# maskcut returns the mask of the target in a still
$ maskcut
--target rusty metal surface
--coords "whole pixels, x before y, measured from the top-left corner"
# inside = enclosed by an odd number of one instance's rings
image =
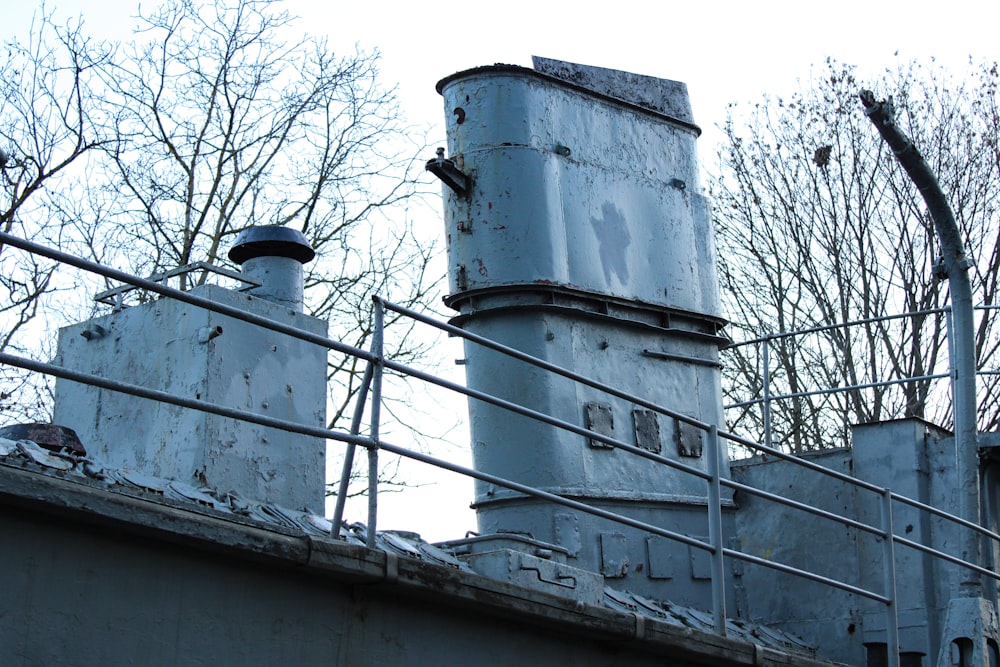
[[[622,100],[689,124],[694,123],[686,85],[681,82],[593,66],[582,66],[574,63],[533,56],[532,61],[534,69],[539,72],[580,86],[589,90]]]
[[[49,423],[11,424],[0,429],[0,437],[15,441],[20,440],[29,440],[49,450],[58,452],[67,451],[86,456],[86,449],[75,431],[67,427]]]

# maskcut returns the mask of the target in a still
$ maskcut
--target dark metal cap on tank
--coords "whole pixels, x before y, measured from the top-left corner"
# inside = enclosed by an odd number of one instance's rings
[[[315,257],[315,253],[303,234],[297,230],[278,225],[249,227],[239,234],[234,245],[228,253],[229,259],[238,264],[242,264],[248,260],[263,256],[292,258],[303,264],[307,263]]]
[[[228,255],[233,262],[240,264],[242,272],[249,280],[259,285],[248,292],[253,295],[269,301],[281,304],[302,313],[303,304],[303,265],[315,258],[315,252],[301,232],[278,225],[249,227],[240,233]]]

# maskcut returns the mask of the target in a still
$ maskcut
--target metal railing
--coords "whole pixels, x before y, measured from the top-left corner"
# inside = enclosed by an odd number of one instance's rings
[[[758,394],[748,399],[735,401],[724,405],[725,410],[740,410],[757,406],[760,410],[760,438],[763,445],[774,446],[773,414],[775,405],[785,401],[831,396],[866,390],[918,383],[926,383],[948,380],[948,395],[956,371],[952,364],[952,312],[950,307],[937,308],[869,318],[784,332],[780,332],[733,343],[724,348],[724,353],[750,348],[756,348],[760,366]],[[774,393],[775,380],[772,351],[776,343],[785,340],[796,339],[837,330],[844,330],[871,324],[926,317],[940,317],[944,319],[945,345],[938,363],[947,364],[947,369],[939,372],[833,386],[822,386],[818,383],[813,383],[813,388]],[[990,378],[1000,375],[1000,371],[980,368],[976,369],[978,377]],[[975,309],[988,315],[1000,306],[980,305]],[[809,378],[800,377],[798,382],[809,385]],[[893,418],[899,415],[886,415],[879,419]],[[828,408],[827,412],[833,412],[835,408]]]
[[[720,429],[718,424],[705,423],[650,401],[406,308],[375,298],[375,333],[368,351],[172,288],[160,282],[144,279],[1,232],[0,243],[143,289],[364,360],[367,365],[349,431],[317,427],[282,420],[96,376],[2,352],[0,363],[32,371],[238,420],[345,443],[346,453],[331,533],[339,538],[349,477],[357,447],[365,447],[368,453],[368,542],[373,547],[378,519],[378,456],[381,451],[463,475],[672,540],[706,552],[711,558],[713,619],[716,633],[726,635],[726,559],[741,561],[810,580],[879,603],[885,607],[889,664],[898,665],[899,641],[896,602],[895,546],[906,547],[996,580],[1000,578],[994,571],[894,533],[893,526],[894,504],[899,503],[948,521],[1000,544],[1000,535],[936,508],[843,473]],[[386,370],[443,388],[587,438],[706,481],[708,485],[708,542],[672,530],[455,463],[388,442],[380,436],[382,376]],[[706,472],[656,453],[397,362],[384,357],[384,314],[386,310],[461,338],[703,430],[706,434],[708,468]],[[870,535],[882,541],[883,590],[871,590],[853,582],[843,581],[803,568],[727,547],[722,520],[722,487],[749,494]],[[722,472],[727,449],[724,441],[776,457],[877,496],[882,515],[877,526],[729,479]],[[361,432],[366,409],[370,420],[367,435]]]

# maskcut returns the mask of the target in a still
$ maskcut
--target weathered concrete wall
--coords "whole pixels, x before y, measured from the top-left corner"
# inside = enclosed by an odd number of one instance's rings
[[[782,665],[808,667],[822,663],[702,632],[535,591],[464,572],[360,547],[141,499],[0,465],[0,665],[343,665],[566,664],[588,666]]]

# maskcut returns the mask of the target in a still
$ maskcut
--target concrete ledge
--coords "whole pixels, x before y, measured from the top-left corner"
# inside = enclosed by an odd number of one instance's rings
[[[330,539],[318,539],[277,526],[264,525],[197,506],[180,507],[175,503],[107,490],[41,473],[0,464],[0,518],[7,517],[13,526],[31,525],[34,543],[27,541],[19,553],[13,535],[2,538],[12,551],[4,560],[31,562],[40,540],[46,540],[46,551],[65,553],[66,568],[100,567],[86,562],[91,541],[100,540],[100,553],[144,551],[142,567],[166,573],[204,562],[209,581],[245,571],[267,583],[256,601],[252,590],[238,592],[244,605],[268,608],[271,586],[284,593],[304,584],[316,596],[303,597],[302,605],[325,605],[315,616],[336,615],[340,634],[365,633],[366,614],[378,612],[381,624],[407,635],[405,625],[421,615],[420,622],[440,628],[440,636],[427,642],[457,641],[450,628],[457,618],[484,631],[494,628],[506,637],[506,645],[496,659],[529,663],[559,646],[594,647],[596,661],[607,650],[621,658],[627,654],[635,665],[757,665],[807,667],[833,664],[769,649],[645,617],[590,605],[451,568]],[[0,600],[0,639],[17,635],[17,628],[4,628],[6,620],[22,616],[36,622],[50,610],[14,608],[37,603],[13,595]],[[106,599],[88,611],[86,596],[61,584],[48,597],[64,596],[61,603],[84,605],[77,613],[84,617],[109,605]],[[392,658],[383,645],[368,663],[356,654],[330,664],[391,664],[378,661]],[[183,567],[148,562],[163,552],[165,558],[183,559]],[[170,607],[169,594],[161,601],[151,594],[145,605]],[[50,633],[58,631],[63,621],[42,621]],[[406,648],[409,664],[418,664],[412,643]],[[233,610],[233,624],[247,623],[239,618],[247,610]],[[511,623],[516,626],[519,640],[510,642]],[[276,639],[260,637],[270,651]],[[428,645],[427,650],[441,652],[441,646]],[[175,546],[165,552],[157,543]],[[276,611],[278,618],[289,613]]]

